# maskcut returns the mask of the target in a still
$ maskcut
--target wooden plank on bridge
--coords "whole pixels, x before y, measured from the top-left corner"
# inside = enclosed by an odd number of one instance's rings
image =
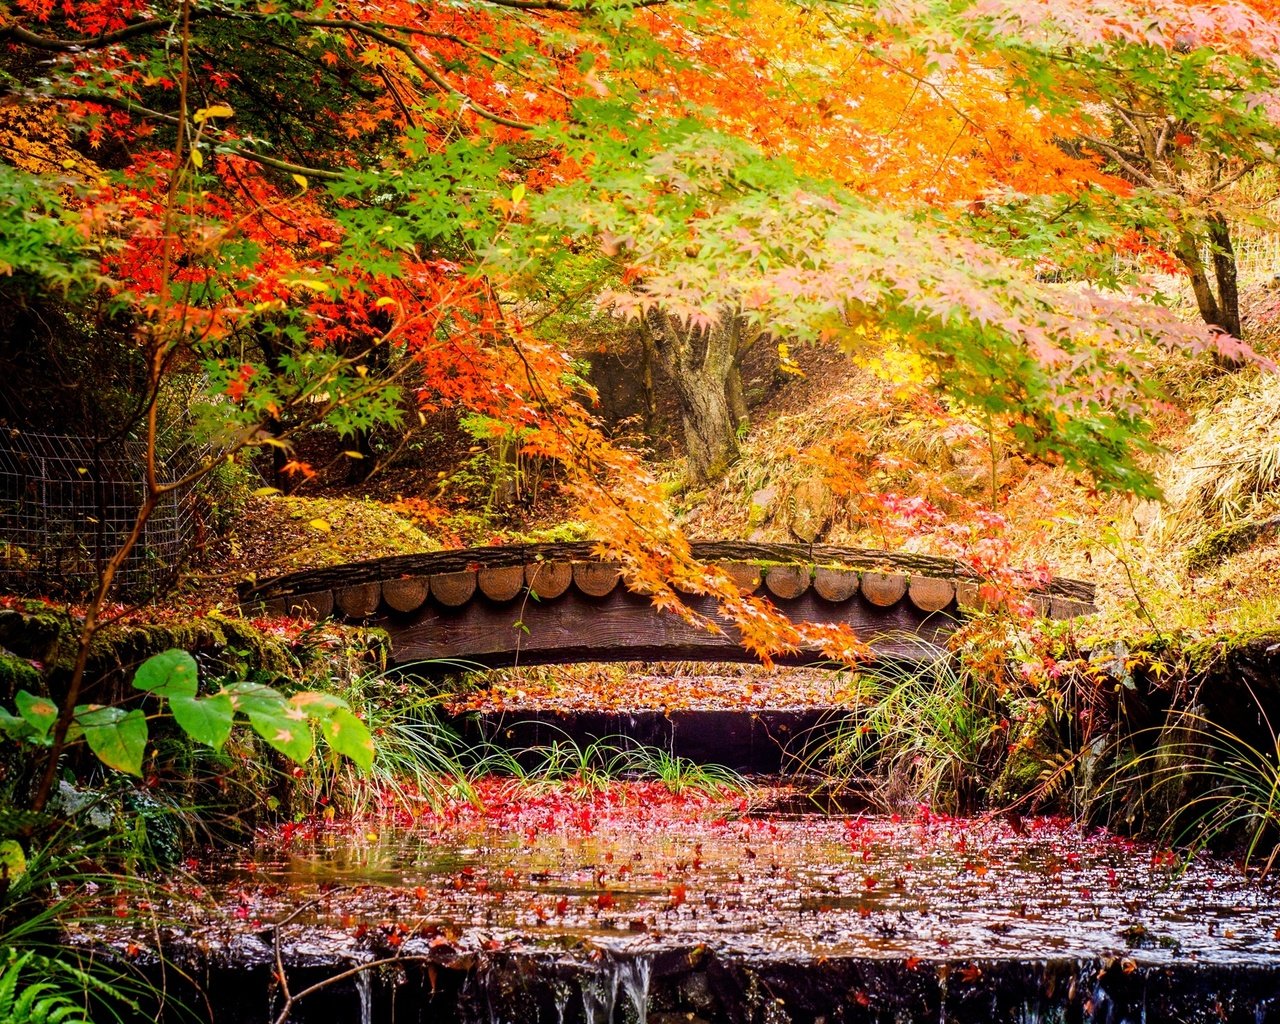
[[[647,598],[617,586],[606,598],[592,598],[572,588],[561,599],[503,606],[477,601],[457,610],[428,604],[413,621],[388,620],[381,623],[389,633],[395,662],[449,659],[490,667],[593,661],[711,660],[752,662],[757,660],[738,643],[736,630],[718,611],[714,602],[705,597],[687,597],[684,601],[696,611],[717,621],[725,631],[719,635],[684,621],[674,613],[658,611]],[[881,656],[919,661],[932,646],[941,652],[958,621],[947,613],[924,614],[905,601],[885,611],[856,600],[848,602],[835,617],[832,605],[810,590],[786,603],[786,613],[796,620],[846,623]],[[775,658],[781,664],[810,665],[822,659],[818,651],[802,651]]]

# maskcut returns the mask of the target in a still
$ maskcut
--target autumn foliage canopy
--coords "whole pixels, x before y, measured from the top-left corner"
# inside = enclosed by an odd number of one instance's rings
[[[786,624],[714,571],[695,564],[642,461],[609,441],[593,416],[593,390],[567,354],[575,324],[602,312],[643,322],[655,309],[696,329],[736,316],[779,343],[836,342],[857,355],[893,350],[919,366],[921,390],[988,425],[1032,457],[1090,474],[1098,485],[1152,494],[1155,486],[1138,459],[1154,389],[1145,366],[1155,348],[1247,354],[1230,332],[1179,320],[1145,297],[1143,282],[1116,280],[1114,254],[1125,247],[1175,261],[1210,233],[1236,180],[1275,157],[1280,22],[1263,5],[1144,2],[815,4],[524,0],[320,0],[300,10],[269,0],[17,0],[0,24],[6,98],[0,110],[0,293],[16,309],[56,303],[94,330],[115,332],[145,360],[153,394],[174,374],[201,374],[200,429],[219,452],[277,441],[273,424],[321,421],[346,434],[428,410],[479,412],[516,432],[525,451],[553,461],[634,583],[674,606],[672,583],[715,595],[760,652],[811,640],[844,657],[854,643],[837,631]],[[1205,182],[1189,212],[1177,212],[1169,196],[1197,174]],[[1109,105],[1130,111],[1131,127],[1102,114]]]

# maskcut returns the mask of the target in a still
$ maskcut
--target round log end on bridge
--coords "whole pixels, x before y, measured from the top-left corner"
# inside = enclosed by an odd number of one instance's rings
[[[956,596],[956,587],[954,581],[933,577],[916,576],[911,578],[907,590],[908,597],[914,606],[924,612],[937,612],[950,607]]]
[[[375,582],[352,585],[336,591],[335,602],[339,611],[349,619],[368,619],[377,611],[382,595],[382,586]]]
[[[815,569],[813,583],[814,589],[824,599],[833,603],[841,603],[849,600],[858,592],[860,584],[859,573],[855,570],[820,566]]]
[[[573,581],[578,590],[589,597],[602,598],[610,594],[618,584],[620,577],[620,571],[617,565],[607,562],[574,562],[572,568]]]
[[[762,578],[760,566],[754,563],[738,561],[734,562],[715,562],[716,567],[724,571],[735,586],[744,593],[751,594],[758,590],[762,582]]]
[[[889,608],[897,604],[907,592],[908,582],[905,576],[895,573],[870,572],[863,575],[860,586],[863,595],[871,604],[881,608]]]
[[[431,577],[430,589],[433,600],[447,607],[460,607],[466,604],[477,591],[477,571],[468,570],[440,574]]]
[[[765,570],[764,577],[765,586],[773,596],[786,600],[793,600],[801,596],[809,588],[811,580],[809,565],[772,565]]]
[[[421,576],[386,580],[382,584],[382,599],[392,611],[403,614],[409,614],[418,610],[426,601],[430,592],[429,577]]]
[[[299,617],[317,620],[329,617],[333,613],[334,607],[333,593],[327,590],[288,597],[284,601],[286,614]]]
[[[524,578],[532,594],[541,600],[552,600],[563,595],[573,581],[573,568],[571,563],[566,561],[538,561],[524,565]]]
[[[512,600],[522,591],[525,585],[525,575],[523,566],[486,567],[478,570],[477,579],[479,590],[492,601],[505,602]]]

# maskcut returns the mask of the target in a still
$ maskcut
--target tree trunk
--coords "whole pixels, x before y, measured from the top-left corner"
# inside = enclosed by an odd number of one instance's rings
[[[1238,270],[1228,224],[1222,214],[1217,214],[1209,221],[1209,235],[1213,248],[1212,257],[1219,298],[1220,321],[1218,325],[1235,338],[1242,338],[1239,305],[1238,282]]]
[[[733,368],[736,324],[732,314],[727,314],[709,328],[687,326],[678,319],[654,310],[645,318],[655,354],[675,390],[685,433],[690,482],[702,485],[717,478],[737,459],[739,453],[735,421],[729,399],[729,375]]]
[[[1228,227],[1219,217],[1210,222],[1210,239],[1214,248],[1212,255],[1215,281],[1210,281],[1208,270],[1201,256],[1197,239],[1189,233],[1183,233],[1175,252],[1188,271],[1198,310],[1205,323],[1219,328],[1239,339],[1241,329],[1240,322],[1236,264]],[[1219,290],[1215,295],[1214,283]]]
[[[657,358],[652,332],[647,329],[640,330],[642,349],[641,371],[642,375],[642,397],[644,409],[644,432],[650,439],[654,436],[657,414],[656,393],[654,375],[654,364]]]
[[[731,366],[726,384],[726,396],[736,432],[740,431],[749,421],[749,411],[746,403],[740,367],[736,359]]]

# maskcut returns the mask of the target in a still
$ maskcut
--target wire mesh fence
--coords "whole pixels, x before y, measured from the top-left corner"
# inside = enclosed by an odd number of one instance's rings
[[[11,593],[87,594],[94,588],[104,565],[130,533],[145,495],[146,444],[141,441],[26,432],[14,429],[0,433],[0,588]],[[200,525],[196,496],[189,487],[167,493],[149,518],[138,541],[116,577],[121,591],[133,594],[149,592],[172,583],[196,543]],[[207,452],[182,443],[162,446],[157,468],[161,482],[182,479]]]

